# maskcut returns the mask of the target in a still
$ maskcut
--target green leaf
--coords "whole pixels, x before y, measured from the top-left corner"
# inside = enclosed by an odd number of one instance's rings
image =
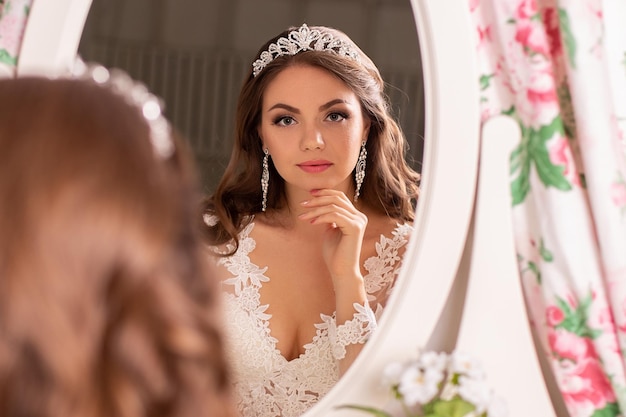
[[[512,181],[511,185],[512,205],[514,206],[523,202],[526,196],[530,190],[530,183],[529,179],[530,169],[530,161],[526,160],[520,174],[516,179]]]
[[[542,125],[538,132],[539,139],[543,142],[545,142],[550,139],[556,134],[564,134],[564,129],[562,121],[560,116],[556,116],[549,125]]]
[[[529,261],[528,264],[528,269],[532,271],[535,274],[536,278],[538,284],[541,284],[541,273],[538,267],[533,261]]]
[[[565,9],[559,8],[559,25],[561,30],[561,34],[565,45],[567,54],[571,68],[576,68],[575,58],[577,50],[577,45],[571,29],[571,22],[568,14]]]
[[[559,306],[559,307],[564,313],[565,316],[573,314],[573,312],[570,306],[566,301],[561,298],[557,297],[556,301]]]
[[[524,201],[526,196],[530,190],[530,185],[528,175],[521,175],[517,178],[511,183],[512,205],[514,206],[520,204]]]
[[[562,191],[567,191],[571,190],[571,185],[564,175],[565,168],[561,166],[553,165],[549,157],[548,151],[545,148],[539,149],[533,154],[533,158],[538,175],[542,183],[547,187],[551,186]]]
[[[591,416],[592,417],[616,417],[620,415],[621,415],[620,409],[617,403],[613,402],[615,403],[609,403],[604,407],[606,408],[596,410]]]
[[[585,314],[586,316],[586,312],[589,308],[591,306],[592,300],[591,294],[588,294],[587,296],[580,301],[577,309],[580,310],[582,310]]]
[[[508,109],[506,109],[502,111],[502,114],[506,115],[511,116],[515,113],[515,106],[513,105]]]
[[[544,244],[543,237],[540,241],[540,247],[539,249],[540,255],[544,261],[548,262],[552,262],[553,260],[553,256],[551,252],[547,249],[546,248]]]
[[[547,187],[553,187],[563,191],[571,190],[571,185],[564,175],[564,167],[552,164],[547,147],[547,141],[553,138],[556,133],[563,135],[564,127],[561,118],[557,115],[549,125],[542,126],[539,130],[528,128],[521,124],[522,136],[521,142],[511,154],[510,159],[510,174],[520,173],[511,183],[512,206],[522,203],[530,190],[530,171],[533,164],[542,183]]]
[[[529,155],[529,150],[528,146],[529,138],[529,130],[524,125],[520,123],[521,135],[521,139],[520,143],[512,152],[509,159],[510,161],[510,175],[514,175],[519,169],[519,175],[511,183],[511,187],[512,205],[514,206],[523,202],[530,189],[530,182],[529,180],[531,159]]]
[[[470,412],[475,410],[475,406],[472,404],[458,397],[452,399],[447,401],[441,401],[437,402],[434,406],[434,410],[436,414],[443,416],[450,417],[463,417]]]
[[[436,403],[436,399],[434,399],[423,405],[421,406],[423,414],[426,415],[436,415],[436,413],[434,410],[434,404]]]
[[[601,335],[602,331],[597,329],[593,329],[588,326],[588,310],[592,301],[591,294],[580,301],[576,309],[572,310],[568,304],[563,300],[557,297],[557,303],[564,313],[565,317],[563,321],[556,326],[556,328],[562,328],[581,337],[586,338],[595,339]]]
[[[1,50],[0,48],[0,63],[2,63],[14,66],[16,65],[17,61],[16,57],[13,56],[9,54],[9,53],[6,49],[2,48]]]
[[[562,191],[567,191],[571,190],[571,185],[568,180],[563,176],[565,167],[555,165],[551,162],[546,142],[555,136],[555,134],[564,134],[564,127],[559,115],[548,125],[543,126],[538,130],[531,129],[529,136],[529,152],[535,165],[539,178],[546,187],[554,187]]]
[[[511,185],[512,205],[514,206],[523,202],[530,189],[530,182],[529,180],[531,159],[528,150],[528,136],[529,130],[522,124],[520,124],[521,134],[521,139],[520,143],[513,151],[510,156],[510,175],[514,175],[519,169],[519,176],[512,181]]]
[[[372,415],[376,417],[394,417],[387,412],[371,407],[357,405],[347,404],[345,405],[336,406],[335,409],[350,409],[364,412]]]
[[[491,80],[494,76],[494,74],[490,74],[488,75],[481,75],[479,81],[481,91],[485,90],[486,89],[490,86],[490,82]]]
[[[581,335],[583,325],[580,320],[576,315],[570,315],[565,317],[563,321],[556,326],[556,328],[561,328],[579,336]]]

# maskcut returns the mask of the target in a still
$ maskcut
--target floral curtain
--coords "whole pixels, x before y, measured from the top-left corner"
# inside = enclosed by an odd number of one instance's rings
[[[483,121],[501,113],[514,117],[521,125],[522,139],[510,156],[510,179],[516,252],[531,322],[545,351],[567,408],[572,417],[605,417],[626,415],[626,187],[626,1],[620,0],[468,0],[476,33]]]
[[[20,47],[30,8],[33,0],[0,0],[0,66],[4,66],[7,72],[13,73],[16,66]]]

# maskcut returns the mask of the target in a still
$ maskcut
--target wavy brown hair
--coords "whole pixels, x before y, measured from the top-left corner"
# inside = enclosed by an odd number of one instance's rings
[[[257,132],[261,119],[263,94],[270,82],[285,68],[296,65],[306,65],[324,69],[344,82],[359,98],[364,114],[371,122],[367,144],[367,167],[359,201],[371,209],[399,220],[412,221],[418,193],[419,174],[410,168],[406,160],[407,142],[399,126],[391,114],[389,100],[384,90],[385,84],[376,65],[342,32],[332,28],[318,26],[310,28],[331,34],[349,44],[359,55],[360,62],[326,51],[304,51],[291,56],[281,56],[273,60],[255,77],[250,73],[243,85],[239,96],[236,117],[236,137],[230,160],[214,194],[205,199],[204,212],[216,215],[219,220],[215,226],[203,225],[207,237],[212,244],[220,244],[232,240],[235,244],[232,254],[238,246],[237,235],[251,215],[261,212],[262,194],[260,184],[263,153],[262,144]],[[285,207],[286,203],[284,181],[272,165],[270,157],[270,184],[267,199],[267,212]],[[287,36],[289,32],[297,28],[292,27],[271,39],[259,49],[256,58],[279,38]]]
[[[0,333],[0,414],[4,417],[220,417],[233,416],[228,367],[224,359],[217,283],[211,275],[197,227],[198,187],[188,151],[178,139],[176,153],[166,160],[156,157],[149,141],[149,129],[139,110],[111,92],[90,82],[33,78],[0,80]]]

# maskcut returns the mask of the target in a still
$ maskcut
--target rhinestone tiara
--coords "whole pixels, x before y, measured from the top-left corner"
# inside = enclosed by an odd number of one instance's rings
[[[359,55],[345,42],[340,39],[334,37],[329,33],[324,33],[316,29],[310,29],[305,23],[302,26],[288,33],[287,37],[281,37],[276,42],[269,45],[268,49],[262,52],[259,57],[253,64],[253,76],[255,77],[272,61],[280,56],[289,55],[291,56],[304,51],[326,51],[347,57],[357,62],[360,62]]]
[[[91,81],[114,92],[132,106],[138,107],[141,111],[150,128],[150,140],[155,154],[162,159],[167,159],[172,155],[175,149],[171,134],[171,126],[162,113],[163,105],[161,100],[150,92],[145,85],[132,79],[127,73],[120,69],[109,70],[100,64],[86,63],[78,57],[70,71],[73,78]]]

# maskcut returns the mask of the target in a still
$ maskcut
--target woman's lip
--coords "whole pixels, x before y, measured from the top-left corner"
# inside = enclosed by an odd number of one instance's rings
[[[316,173],[324,171],[329,168],[332,164],[332,162],[319,160],[320,161],[307,161],[296,165],[304,171],[310,173]]]
[[[297,164],[300,166],[319,165],[329,165],[333,164],[329,161],[325,160],[310,160]]]

